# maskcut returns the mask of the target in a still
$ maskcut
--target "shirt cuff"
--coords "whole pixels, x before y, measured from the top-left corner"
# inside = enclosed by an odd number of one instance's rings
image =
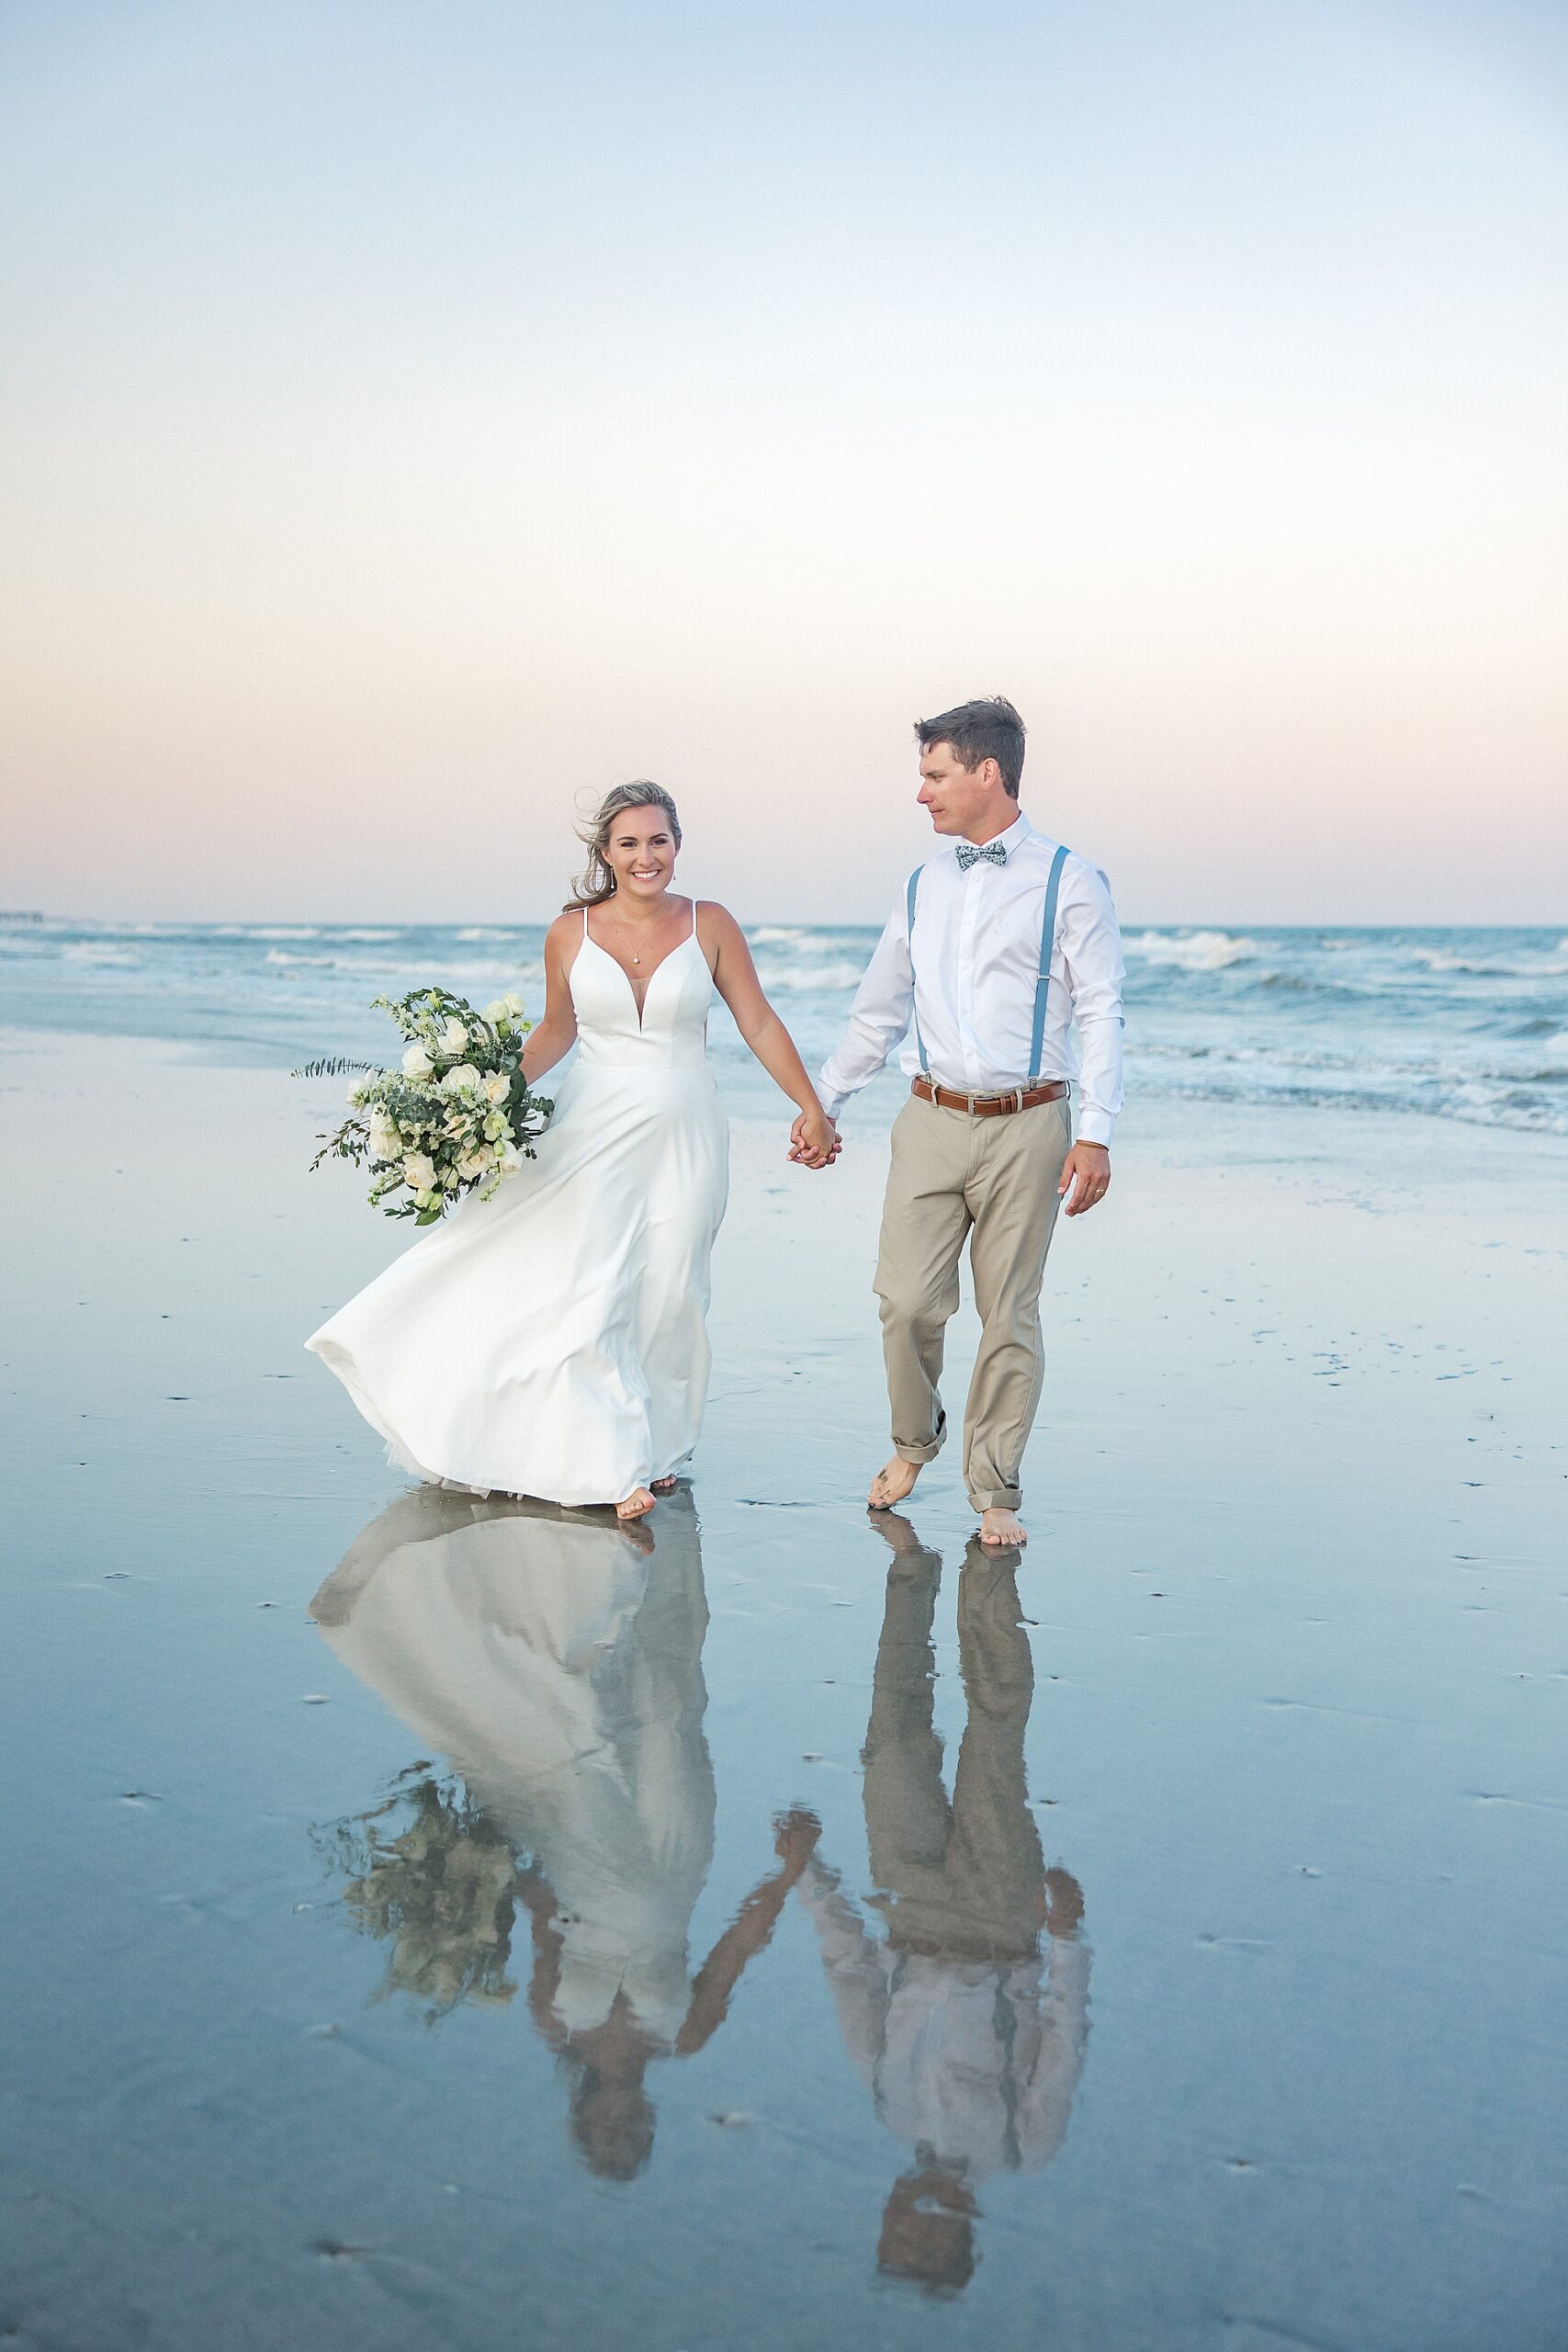
[[[1114,1114],[1091,1105],[1081,1112],[1077,1124],[1077,1140],[1110,1148],[1115,1122]]]

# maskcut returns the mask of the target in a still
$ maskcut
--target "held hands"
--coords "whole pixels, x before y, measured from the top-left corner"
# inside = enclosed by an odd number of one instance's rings
[[[815,1170],[829,1166],[842,1150],[842,1143],[832,1120],[819,1107],[799,1114],[791,1129],[791,1146],[787,1156],[792,1162]]]
[[[800,1806],[774,1818],[774,1850],[791,1874],[797,1877],[810,1859],[821,1834],[821,1824],[815,1815]]]
[[[1077,1216],[1094,1206],[1104,1196],[1111,1181],[1110,1151],[1106,1146],[1081,1141],[1074,1144],[1064,1164],[1057,1193],[1066,1196],[1065,1210],[1068,1216]]]

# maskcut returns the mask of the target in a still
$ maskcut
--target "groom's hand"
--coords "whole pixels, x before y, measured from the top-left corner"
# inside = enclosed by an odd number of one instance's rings
[[[1111,1181],[1110,1151],[1106,1146],[1080,1141],[1073,1146],[1064,1165],[1058,1188],[1059,1195],[1065,1196],[1065,1213],[1071,1217],[1090,1209],[1104,1196]]]

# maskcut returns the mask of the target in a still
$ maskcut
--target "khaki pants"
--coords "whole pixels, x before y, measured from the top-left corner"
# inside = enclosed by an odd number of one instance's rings
[[[1018,1507],[1022,1453],[1037,1408],[1044,1373],[1038,1304],[1044,1263],[1059,1204],[1056,1189],[1071,1140],[1067,1100],[989,1118],[942,1107],[912,1095],[895,1123],[875,1285],[881,1309],[894,1446],[900,1458],[921,1464],[934,1458],[945,1438],[945,1418],[938,1390],[946,1324],[959,1303],[958,1263],[966,1238],[982,1332],[965,1411],[963,1475],[974,1508]]]
[[[960,1668],[968,1709],[950,1804],[942,1784],[942,1743],[933,1726],[935,1664],[931,1635],[942,1555],[920,1547],[900,1559],[890,1573],[863,1763],[863,1792],[872,1872],[893,1946],[957,1962],[1012,1962],[1035,1953],[1047,1915],[1045,1861],[1027,1794],[1024,1742],[1033,1691],[1032,1661],[1016,1590],[1014,1552],[998,1560],[972,1539],[957,1588]]]

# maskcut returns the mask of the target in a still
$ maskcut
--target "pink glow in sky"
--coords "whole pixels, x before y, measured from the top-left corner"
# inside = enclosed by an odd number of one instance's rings
[[[60,5],[23,4],[0,27],[0,241],[7,462],[0,530],[8,904],[133,916],[468,919],[540,916],[560,902],[575,795],[650,774],[682,798],[691,881],[750,917],[876,919],[919,842],[910,721],[966,694],[1005,690],[1032,724],[1024,806],[1110,868],[1124,911],[1138,921],[1543,921],[1568,916],[1564,549],[1568,477],[1568,79],[1562,14],[1534,7],[1292,0],[1188,6],[615,6]]]

